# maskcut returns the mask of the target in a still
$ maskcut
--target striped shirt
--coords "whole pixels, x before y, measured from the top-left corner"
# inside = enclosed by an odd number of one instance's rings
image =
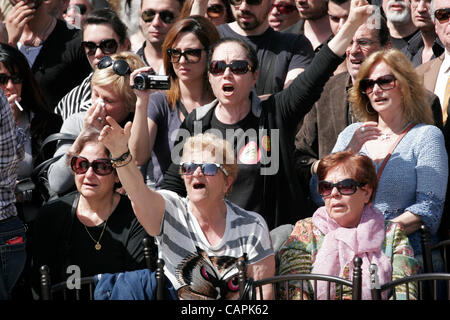
[[[176,193],[166,190],[159,191],[165,200],[165,211],[160,235],[156,237],[160,250],[159,255],[165,262],[165,273],[179,293],[179,297],[186,298],[229,299],[235,297],[238,292],[237,271],[237,263],[241,257],[245,257],[246,264],[250,265],[260,261],[274,254],[268,228],[266,222],[259,214],[245,210],[226,200],[227,211],[226,218],[226,227],[221,242],[213,246],[207,240],[197,220],[188,207],[188,199],[180,197]]]
[[[55,108],[54,113],[61,115],[64,121],[72,114],[88,110],[91,105],[91,80],[93,73],[92,73],[82,81],[82,83],[74,88],[63,97]]]

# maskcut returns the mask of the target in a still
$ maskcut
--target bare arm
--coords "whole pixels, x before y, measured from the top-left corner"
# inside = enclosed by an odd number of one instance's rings
[[[419,230],[420,226],[423,224],[421,219],[420,216],[408,211],[405,211],[404,213],[398,216],[393,219],[391,219],[391,221],[399,223],[403,226],[404,229],[406,234],[408,235],[418,230]]]
[[[304,68],[296,68],[291,70],[287,73],[287,74],[285,79],[284,88],[288,87],[297,76],[304,71]]]
[[[259,280],[271,277],[275,275],[275,262],[274,255],[270,255],[264,259],[248,266],[247,271],[247,277],[251,277],[255,280]],[[272,285],[267,285],[263,287],[263,294],[264,300],[271,300],[274,298]],[[257,299],[260,299],[259,295]]]

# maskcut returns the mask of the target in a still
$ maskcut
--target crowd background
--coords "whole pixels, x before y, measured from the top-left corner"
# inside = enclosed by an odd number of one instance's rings
[[[450,238],[448,175],[450,136],[447,112],[450,96],[450,0],[373,0],[370,5],[360,0],[0,0],[0,111],[0,253],[9,257],[0,261],[0,299],[38,299],[37,271],[41,264],[51,265],[57,279],[62,279],[68,264],[82,266],[83,275],[130,272],[144,268],[140,240],[146,236],[154,241],[154,254],[165,258],[167,275],[180,297],[219,298],[207,287],[212,278],[231,287],[235,282],[237,260],[246,258],[250,275],[257,279],[275,274],[319,271],[346,277],[352,274],[348,266],[326,268],[325,249],[344,256],[349,253],[330,244],[341,230],[350,239],[372,222],[381,234],[373,260],[382,264],[384,279],[423,272],[418,228],[424,223],[430,230],[432,244]],[[224,143],[209,136],[207,130],[230,142],[232,167],[205,146],[195,151],[185,138],[203,133],[198,139],[208,139],[213,147]],[[134,85],[136,75],[169,77],[170,90],[138,90]],[[364,175],[345,166],[361,155],[360,169],[378,180],[357,180]],[[433,253],[436,272],[444,269],[438,253]],[[341,162],[331,156],[342,151],[350,153]],[[326,246],[311,251],[309,245],[323,240]],[[343,217],[351,217],[357,211],[358,223],[348,223]],[[309,257],[306,265],[298,263],[305,254]],[[395,250],[389,253],[387,241],[394,243]],[[190,274],[200,269],[201,281]],[[171,238],[190,243],[184,247]],[[401,261],[408,268],[401,268],[393,261]],[[57,140],[49,148],[46,138]],[[191,155],[182,152],[187,143]],[[48,163],[43,172],[34,170]],[[352,253],[364,256],[364,251]]]

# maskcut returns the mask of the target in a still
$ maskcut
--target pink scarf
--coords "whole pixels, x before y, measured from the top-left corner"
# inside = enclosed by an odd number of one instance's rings
[[[322,245],[317,254],[312,273],[330,275],[343,277],[344,268],[348,265],[350,268],[350,275],[352,275],[353,269],[353,259],[359,256],[362,260],[362,299],[367,300],[371,300],[369,266],[372,262],[377,265],[380,285],[391,280],[392,268],[390,259],[381,251],[383,242],[385,238],[385,222],[383,214],[369,205],[365,205],[359,225],[355,228],[346,228],[342,227],[334,220],[329,217],[325,207],[318,208],[311,219],[313,223],[325,236]],[[326,299],[327,289],[326,282],[320,281],[317,284],[317,295],[318,299]]]

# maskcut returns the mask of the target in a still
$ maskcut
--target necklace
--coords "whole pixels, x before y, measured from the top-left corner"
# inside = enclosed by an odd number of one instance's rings
[[[85,228],[86,231],[90,237],[94,242],[95,244],[95,246],[94,246],[97,251],[100,250],[101,250],[102,246],[101,247],[100,241],[106,228],[107,222],[108,219],[106,219],[101,233],[99,238],[97,239],[99,240],[95,240],[90,233],[87,228],[86,225],[83,224]]]
[[[389,133],[382,133],[380,137],[379,135],[379,139],[382,141],[390,140],[395,133],[393,131]],[[407,123],[399,132],[400,134],[408,127],[409,123]]]

